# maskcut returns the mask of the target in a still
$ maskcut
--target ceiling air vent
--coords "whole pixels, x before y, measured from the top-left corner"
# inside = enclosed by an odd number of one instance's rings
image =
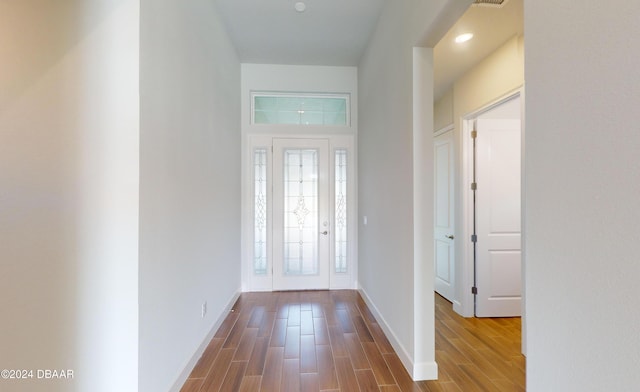
[[[473,4],[473,6],[483,7],[487,7],[500,8],[504,6],[508,1],[509,0],[475,0]]]

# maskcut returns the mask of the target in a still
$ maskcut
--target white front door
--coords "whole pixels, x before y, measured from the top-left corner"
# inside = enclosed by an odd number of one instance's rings
[[[519,112],[519,99],[506,103],[518,109],[517,119],[500,119],[480,117],[477,121],[476,158],[477,191],[476,196],[476,223],[477,229],[476,260],[477,288],[476,305],[476,317],[508,317],[521,315],[521,297],[522,293],[521,280],[521,124]]]
[[[283,139],[275,138],[273,144],[273,290],[290,290],[329,289],[330,222],[329,209],[329,142],[325,139]]]
[[[436,136],[434,143],[435,171],[435,217],[434,238],[435,260],[435,291],[453,303],[455,292],[455,278],[454,215],[454,148],[453,129]]]

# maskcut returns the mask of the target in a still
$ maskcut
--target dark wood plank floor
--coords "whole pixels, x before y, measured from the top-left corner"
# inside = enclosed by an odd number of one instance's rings
[[[243,293],[212,340],[181,390],[185,392],[240,391],[340,391],[346,392],[367,391],[525,391],[525,359],[520,353],[520,319],[464,319],[453,312],[451,304],[436,294],[436,360],[439,366],[439,381],[413,382],[375,319],[357,291],[337,291],[280,292],[272,293]]]

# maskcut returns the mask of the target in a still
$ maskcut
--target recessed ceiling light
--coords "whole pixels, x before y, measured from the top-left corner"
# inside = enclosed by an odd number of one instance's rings
[[[458,35],[455,39],[455,42],[458,43],[463,43],[468,41],[474,37],[473,33],[466,33]]]
[[[305,11],[306,9],[306,5],[305,3],[300,1],[301,2],[296,2],[294,5],[294,7],[296,11],[301,13]]]

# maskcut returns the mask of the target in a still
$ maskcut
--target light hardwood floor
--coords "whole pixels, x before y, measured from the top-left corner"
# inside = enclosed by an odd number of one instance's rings
[[[218,331],[180,392],[241,391],[340,391],[346,392],[367,391],[525,391],[525,359],[520,353],[520,319],[464,319],[453,312],[451,304],[436,294],[436,360],[439,366],[439,381],[413,382],[375,319],[357,291],[337,291],[280,292],[270,293],[243,293]]]

